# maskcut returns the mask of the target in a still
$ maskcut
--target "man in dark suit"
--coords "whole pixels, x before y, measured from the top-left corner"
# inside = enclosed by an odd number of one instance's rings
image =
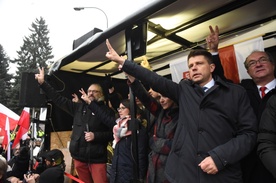
[[[253,51],[246,59],[244,63],[246,69],[248,73],[252,79],[246,79],[242,80],[240,84],[245,88],[249,97],[251,105],[255,113],[258,118],[258,123],[263,112],[266,106],[268,99],[276,92],[275,88],[276,84],[276,80],[274,76],[275,63],[272,57],[267,53],[263,51]],[[243,160],[244,183],[260,183],[264,182],[269,183],[275,183],[276,181],[273,177],[271,173],[266,169],[261,161],[258,156],[256,152],[257,147]]]
[[[276,110],[276,96],[274,93],[274,95],[270,97],[268,101],[265,109],[260,120],[258,139],[257,141],[258,145],[257,152],[259,156],[259,157],[263,164],[267,169],[273,176],[276,181],[276,160],[275,156],[276,152],[276,122],[276,114],[275,116]]]
[[[272,57],[269,53],[262,51],[255,50],[251,54],[247,56],[246,60],[244,61],[244,65],[251,79],[245,79],[241,81],[240,85],[244,87],[249,97],[250,103],[253,108],[254,112],[258,118],[258,126],[259,124],[260,118],[266,106],[268,100],[276,91],[275,89],[276,85],[276,80],[274,75],[275,65],[274,59]],[[257,154],[257,145],[252,152],[245,158],[243,159],[242,163],[243,175],[244,183],[276,183],[276,181],[266,168],[264,166]],[[212,37],[207,37],[206,41],[208,47],[213,47],[212,50],[217,50],[218,45],[219,41],[219,31],[217,25],[215,30],[210,26],[210,30]]]
[[[225,183],[242,182],[242,174],[240,164],[240,160],[248,154],[254,147],[256,143],[257,120],[249,101],[246,92],[242,87],[222,80],[219,76],[213,75],[214,70],[216,66],[213,62],[212,55],[205,50],[192,50],[188,56],[188,64],[191,80],[183,80],[177,83],[163,77],[119,56],[107,39],[106,43],[108,48],[106,55],[108,59],[118,63],[123,71],[145,83],[149,84],[154,90],[161,93],[175,101],[179,106],[179,119],[170,154],[166,163],[165,174],[170,182],[186,182]]]

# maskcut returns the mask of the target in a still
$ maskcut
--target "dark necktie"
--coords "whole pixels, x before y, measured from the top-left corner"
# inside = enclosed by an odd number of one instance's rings
[[[208,88],[209,87],[202,87],[203,92],[206,92]]]
[[[260,86],[261,95],[262,99],[265,95],[266,86],[265,88],[265,86],[261,87]]]

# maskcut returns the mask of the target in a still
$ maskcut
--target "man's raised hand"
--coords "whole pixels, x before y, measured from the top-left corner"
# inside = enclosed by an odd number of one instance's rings
[[[217,27],[216,25],[214,30],[212,26],[209,26],[210,33],[207,37],[206,40],[207,46],[211,53],[212,52],[218,52],[219,36],[219,30],[218,25]]]
[[[115,62],[121,65],[124,63],[125,59],[123,57],[119,56],[117,52],[114,50],[110,43],[108,39],[106,39],[106,44],[109,51],[106,53],[106,57],[110,60]]]
[[[35,74],[35,79],[39,82],[37,83],[42,84],[44,81],[44,68],[42,67],[41,69],[39,66],[38,70],[39,68],[39,74]]]
[[[81,98],[88,104],[92,103],[91,102],[91,101],[86,93],[82,87],[79,91],[82,95]]]

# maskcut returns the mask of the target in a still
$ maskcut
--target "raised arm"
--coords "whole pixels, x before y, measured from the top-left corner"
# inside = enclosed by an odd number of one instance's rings
[[[106,43],[107,47],[109,51],[106,53],[106,57],[111,60],[121,65],[123,65],[125,61],[126,60],[122,57],[118,55],[118,54],[113,48],[110,43],[108,39],[107,38]]]
[[[133,76],[128,75],[128,83],[135,95],[143,104],[150,112],[152,114],[155,116],[156,116],[156,113],[160,110],[161,106],[160,106],[159,102],[152,97],[150,95],[146,90],[140,81],[136,80]]]
[[[218,25],[217,27],[216,25],[214,30],[212,26],[209,26],[210,33],[206,38],[206,40],[207,46],[210,52],[213,53],[218,52],[219,38],[219,30]]]
[[[210,53],[213,55],[213,61],[215,65],[216,66],[214,71],[213,74],[219,76],[221,79],[229,81],[225,76],[224,74],[224,70],[220,59],[218,51],[219,39],[219,27],[217,26],[216,25],[214,29],[212,26],[209,26],[210,33],[206,38],[206,43]]]
[[[39,68],[39,74],[35,74],[35,78],[38,82],[40,85],[44,83],[45,79],[44,81],[44,68],[42,67],[41,69],[39,66],[38,70]]]
[[[66,112],[72,116],[73,116],[74,112],[77,108],[78,104],[69,99],[68,98],[61,95],[50,85],[45,81],[44,76],[44,68],[42,67],[43,68],[38,68],[39,72],[38,74],[35,74],[35,78],[38,82],[40,86],[40,88],[44,91],[48,98],[52,100],[56,105]]]
[[[127,61],[122,57],[120,57],[112,47],[108,40],[107,39],[106,44],[107,46],[109,51],[106,53],[106,57],[111,60],[121,65],[122,65],[122,70],[127,73],[133,76],[139,80],[143,83],[148,84],[156,91],[162,94],[167,96],[173,100],[177,103],[178,103],[179,91],[178,84],[147,69],[133,62]]]

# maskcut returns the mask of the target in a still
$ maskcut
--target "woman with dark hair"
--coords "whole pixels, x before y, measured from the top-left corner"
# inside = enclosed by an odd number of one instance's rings
[[[156,93],[155,98],[149,93],[145,89],[140,81],[129,75],[128,75],[128,83],[134,93],[155,118],[153,122],[147,124],[147,127],[149,135],[149,148],[150,148],[148,169],[147,176],[147,183],[165,183],[169,182],[166,177],[164,172],[168,156],[171,150],[172,144],[176,129],[179,111],[178,106],[174,101],[167,97],[160,94],[161,93]]]
[[[135,166],[133,157],[132,148],[132,132],[129,127],[131,121],[130,110],[130,102],[128,99],[122,100],[118,108],[119,118],[117,119],[113,116],[108,115],[107,111],[103,110],[92,100],[88,97],[83,89],[81,89],[80,92],[83,96],[81,98],[88,104],[90,109],[97,117],[101,119],[103,123],[113,129],[113,135],[114,139],[113,141],[114,155],[112,161],[111,173],[110,178],[110,183],[128,183],[134,180],[133,167]],[[144,180],[146,175],[147,167],[147,133],[145,128],[141,124],[139,120],[135,119],[135,123],[139,124],[139,129],[137,132],[138,145],[138,149],[139,179]]]

